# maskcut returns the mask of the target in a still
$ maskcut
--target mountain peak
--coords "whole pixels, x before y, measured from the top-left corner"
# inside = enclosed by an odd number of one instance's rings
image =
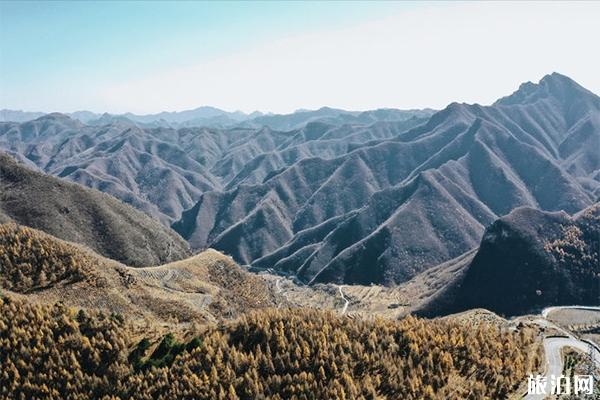
[[[36,119],[39,120],[46,120],[44,119],[53,120],[71,120],[71,119],[68,115],[58,112],[53,112],[44,115]]]
[[[550,94],[556,97],[563,97],[575,94],[580,95],[584,93],[596,96],[567,76],[554,72],[545,76],[539,81],[539,87],[543,88]]]
[[[511,94],[496,101],[493,105],[505,105],[530,104],[546,98],[553,98],[562,103],[570,103],[576,100],[588,98],[593,102],[600,103],[599,97],[589,91],[570,78],[557,72],[552,73],[544,76],[537,84],[532,82],[525,82],[520,85],[518,90]]]
[[[45,122],[51,123],[55,123],[70,127],[75,128],[82,126],[81,122],[72,118],[65,114],[57,112],[53,112],[39,117],[32,121],[47,123]]]
[[[577,83],[573,80],[567,76],[559,73],[557,72],[553,72],[551,73],[546,75],[540,80],[540,84],[547,83],[565,83],[577,85]]]
[[[119,124],[123,123],[131,125],[138,125],[133,121],[124,115],[115,115],[104,112],[99,118],[88,121],[88,125],[92,125],[99,126],[104,125]]]

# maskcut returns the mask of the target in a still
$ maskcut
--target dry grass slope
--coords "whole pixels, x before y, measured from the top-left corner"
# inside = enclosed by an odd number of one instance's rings
[[[231,317],[236,316],[245,311],[251,309],[276,306],[276,299],[270,287],[262,277],[246,272],[241,268],[230,258],[212,249],[207,250],[187,259],[157,267],[134,269],[130,269],[129,273],[146,286],[153,289],[153,293],[158,293],[160,289],[174,296],[184,297],[191,300],[195,297],[202,298],[203,306],[207,306],[210,311],[216,315]]]

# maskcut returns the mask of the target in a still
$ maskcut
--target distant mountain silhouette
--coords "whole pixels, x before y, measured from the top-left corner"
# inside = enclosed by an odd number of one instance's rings
[[[45,113],[39,112],[30,112],[19,110],[2,109],[0,112],[0,121],[24,122],[38,118],[46,114]]]
[[[228,112],[212,107],[204,107],[178,112],[163,112],[155,114],[140,115],[131,113],[119,114],[112,114],[106,113],[100,114],[88,111],[79,111],[64,114],[83,123],[94,125],[99,125],[106,124],[117,121],[130,121],[146,127],[172,127],[195,126],[221,126],[234,125],[242,121],[263,115],[260,113],[245,114],[241,112]],[[12,110],[4,109],[0,111],[0,122],[25,122],[33,120],[48,114],[41,112],[29,112],[18,110]]]
[[[186,243],[174,232],[142,213],[108,195],[31,170],[17,163],[14,159],[0,152],[0,223],[14,222],[41,230],[62,239],[85,245],[105,256],[133,266],[150,266],[182,259],[190,254]]]
[[[224,127],[233,126],[250,118],[250,115],[240,112],[229,112],[221,110],[217,108],[205,106],[190,110],[178,112],[163,112],[155,114],[139,115],[131,113],[119,114],[111,114],[105,113],[100,117],[87,122],[92,125],[104,125],[120,121],[128,121],[142,127],[151,128],[156,128],[160,127],[167,128],[196,127]]]
[[[33,120],[44,116],[53,113],[37,112],[32,112],[17,110],[2,109],[0,112],[0,122],[25,122]],[[64,114],[81,122],[86,123],[95,119],[98,119],[102,115],[88,111],[76,111],[76,112]]]
[[[411,110],[381,109],[359,112],[348,111],[326,107],[323,107],[317,110],[300,110],[290,114],[265,115],[250,119],[241,124],[241,126],[259,128],[263,126],[267,126],[276,130],[288,130],[299,129],[312,122],[319,122],[333,125],[354,124],[370,124],[382,121],[401,121],[416,117],[423,118],[431,116],[434,111],[429,109],[421,110]]]
[[[194,109],[176,112],[164,112],[143,115],[130,113],[120,114],[114,114],[106,113],[100,114],[87,111],[80,111],[64,114],[86,124],[98,126],[121,122],[127,122],[143,128],[190,128],[197,127],[220,128],[250,128],[255,129],[266,127],[276,130],[288,130],[299,129],[311,122],[321,122],[335,125],[352,124],[368,124],[380,121],[402,121],[414,117],[425,118],[433,114],[434,110],[413,110],[381,109],[358,112],[347,111],[325,107],[318,110],[301,110],[288,114],[264,114],[257,111],[247,114],[240,111],[228,112],[214,107],[205,106]],[[48,113],[2,109],[0,113],[0,122],[27,122],[43,116]]]

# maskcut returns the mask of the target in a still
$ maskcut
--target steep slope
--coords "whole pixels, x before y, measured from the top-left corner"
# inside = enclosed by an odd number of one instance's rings
[[[34,171],[19,164],[7,155],[0,153],[0,222],[12,221],[42,230],[62,239],[86,245],[104,256],[135,266],[151,266],[183,258],[189,255],[188,246],[176,233],[129,206],[108,195]]]
[[[550,213],[528,208],[521,208],[498,220],[487,228],[479,248],[473,259],[460,270],[447,286],[421,307],[420,313],[431,316],[481,307],[503,314],[512,315],[528,313],[550,305],[597,304],[600,297],[600,202],[571,217],[564,212]]]
[[[600,98],[558,73],[544,77],[539,84],[526,84],[511,96],[487,107],[454,103],[432,116],[428,122],[390,137],[348,146],[348,153],[332,158],[305,158],[264,178],[263,182],[250,185],[241,184],[227,190],[204,193],[197,204],[183,214],[182,219],[173,225],[194,247],[212,246],[234,256],[236,260],[261,268],[275,268],[296,274],[306,282],[395,283],[406,281],[423,270],[460,255],[477,246],[486,226],[517,207],[526,206],[552,211],[576,212],[594,202],[599,189],[600,155],[595,145],[600,139]]]
[[[326,160],[332,159],[345,154],[357,147],[371,141],[391,138],[425,122],[427,119],[415,118],[397,122],[379,122],[369,125],[345,125],[339,126],[318,122],[312,122],[299,129],[285,134],[284,139],[275,149],[256,153],[253,157],[240,162],[240,155],[244,154],[237,151],[229,153],[212,171],[224,178],[228,182],[224,189],[231,189],[243,184],[260,184],[285,169],[304,159],[317,157]],[[220,166],[227,166],[227,171],[221,171]],[[235,168],[231,169],[232,164]]]

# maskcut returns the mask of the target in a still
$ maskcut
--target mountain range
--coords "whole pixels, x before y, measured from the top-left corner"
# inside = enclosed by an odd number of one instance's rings
[[[383,110],[353,114],[332,109],[296,113],[286,117],[261,115],[230,128],[190,127],[145,127],[127,117],[86,124],[61,114],[49,114],[24,123],[0,122],[0,148],[36,169],[112,194],[172,227],[195,249],[211,247],[229,254],[240,263],[289,274],[306,283],[326,282],[391,285],[408,281],[423,271],[477,248],[487,226],[516,208],[525,206],[546,211],[575,213],[596,202],[600,194],[600,98],[563,75],[555,73],[545,77],[538,83],[523,83],[516,92],[489,106],[452,103],[440,112]]]
[[[141,115],[130,113],[121,114],[97,113],[89,111],[79,111],[64,114],[85,124],[99,125],[116,121],[127,121],[133,123],[138,123],[142,125],[171,127],[172,126],[209,126],[223,124],[234,124],[263,115],[261,112],[255,112],[250,114],[246,114],[239,111],[235,112],[229,112],[213,107],[205,106],[194,109],[177,112],[163,112],[155,114],[149,114]],[[18,110],[2,109],[0,112],[0,121],[5,122],[25,122],[30,121],[52,113],[36,112],[30,112]]]
[[[401,121],[415,116],[424,117],[430,116],[434,111],[430,109],[418,110],[379,109],[366,111],[349,111],[327,107],[323,107],[317,110],[301,110],[288,114],[282,114],[264,113],[257,111],[247,114],[240,111],[228,112],[211,106],[204,106],[195,109],[176,112],[164,112],[143,115],[130,113],[118,114],[103,113],[101,114],[89,111],[79,111],[63,114],[86,124],[98,126],[119,122],[129,123],[144,128],[182,128],[189,127],[230,128],[234,127],[259,128],[266,126],[276,130],[287,130],[298,129],[311,122],[324,122],[335,125],[348,124],[366,124],[381,121]],[[30,112],[18,110],[2,109],[0,113],[0,122],[27,122],[52,113]]]
[[[108,195],[28,169],[6,155],[0,154],[0,337],[0,352],[4,372],[0,376],[1,398],[142,398],[275,398],[361,398],[505,398],[507,393],[517,393],[526,372],[542,370],[539,341],[534,327],[479,310],[433,320],[413,318],[391,319],[410,284],[401,289],[367,286],[344,287],[335,285],[297,286],[288,279],[265,273],[253,274],[240,267],[229,257],[209,248],[189,258],[183,252],[171,253],[174,232]],[[129,266],[95,253],[117,251],[110,257],[132,257],[130,250],[152,251],[164,254],[165,244],[169,249],[168,257],[184,258],[163,265]],[[594,209],[583,212],[582,239],[587,240],[597,223]],[[426,290],[435,294],[428,299],[445,298],[434,280]],[[345,317],[350,302],[360,301],[362,310]],[[550,251],[563,255],[563,242],[550,244]],[[485,371],[475,377],[478,392],[472,397],[473,371]],[[75,238],[71,243],[44,231]],[[445,266],[441,274],[435,274],[438,282],[448,276]],[[574,287],[586,289],[579,278]],[[501,365],[508,366],[502,374],[496,372]],[[341,372],[344,386],[337,382]],[[379,376],[398,377],[383,380]],[[37,225],[41,230],[24,225]]]
[[[377,126],[351,125],[338,126],[315,122],[293,131],[283,132],[264,127],[259,129],[245,128],[220,129],[208,128],[143,128],[125,121],[114,121],[102,126],[86,125],[63,114],[53,113],[25,123],[0,123],[0,147],[30,165],[43,171],[114,195],[166,223],[171,223],[180,217],[183,211],[193,206],[205,191],[235,186],[241,183],[259,183],[274,171],[304,158],[317,156],[329,158],[346,151],[351,142],[359,143],[392,135],[426,120],[416,117],[396,122],[380,122]],[[280,149],[277,159],[271,159],[266,154],[276,152]],[[324,135],[332,137],[326,141],[317,140]]]
[[[337,309],[342,307],[336,299],[340,296],[351,304],[355,315],[375,313],[388,317],[398,317],[410,312],[429,317],[449,314],[482,307],[504,315],[523,315],[550,305],[571,304],[594,304],[600,296],[600,274],[598,258],[600,215],[600,201],[570,217],[566,212],[546,212],[522,206],[488,226],[478,247],[456,258],[423,271],[396,287],[346,285],[344,291],[332,284],[306,286],[296,281],[265,274],[255,275],[241,269],[230,258],[210,249],[191,257],[186,244],[174,232],[108,195],[31,170],[8,156],[0,154],[0,286],[43,302],[62,301],[71,306],[92,308],[155,321],[166,321],[175,316],[181,323],[196,320],[204,322],[232,317],[249,310],[277,305]]]
[[[385,138],[349,145],[345,153],[331,158],[306,158],[279,170],[259,184],[234,186],[228,190],[208,192],[172,226],[194,247],[215,246],[242,262],[261,268],[269,267],[296,275],[305,282],[331,281],[349,283],[396,283],[404,281],[425,269],[458,256],[477,246],[487,225],[518,207],[527,206],[544,210],[574,213],[595,202],[599,193],[600,98],[562,75],[553,74],[543,78],[539,84],[524,84],[513,94],[488,107],[454,103],[434,115],[425,123]]]

